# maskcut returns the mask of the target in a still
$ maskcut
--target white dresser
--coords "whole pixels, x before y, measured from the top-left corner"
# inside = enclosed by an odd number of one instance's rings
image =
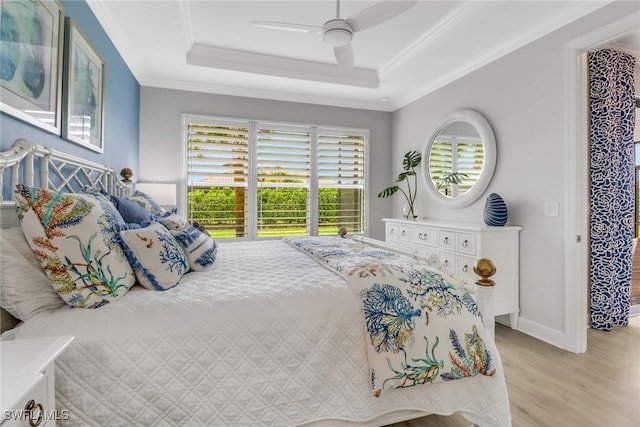
[[[17,426],[55,426],[57,419],[66,419],[69,415],[63,411],[56,411],[55,402],[55,359],[63,352],[73,339],[73,337],[48,337],[46,338],[0,341],[0,404],[2,411],[2,417],[0,423],[2,427]]]
[[[410,251],[419,256],[425,257],[434,254],[439,256],[444,266],[459,276],[473,279],[477,278],[473,270],[475,261],[480,258],[487,258],[494,262],[496,272],[492,279],[497,283],[493,290],[494,312],[496,316],[508,314],[510,326],[516,330],[519,316],[519,233],[522,227],[514,226],[493,227],[475,223],[423,220],[382,219],[386,225],[386,243]]]

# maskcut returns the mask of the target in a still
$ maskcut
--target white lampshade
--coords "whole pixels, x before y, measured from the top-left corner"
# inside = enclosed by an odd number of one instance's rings
[[[137,190],[147,194],[159,205],[164,206],[176,206],[176,184],[168,183],[136,183],[135,188]]]

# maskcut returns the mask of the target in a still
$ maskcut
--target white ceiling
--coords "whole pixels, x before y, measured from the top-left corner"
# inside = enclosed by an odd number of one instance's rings
[[[261,20],[287,22],[318,26],[335,17],[336,5],[334,0],[261,1],[183,0],[87,0],[88,4],[142,86],[147,86],[389,111],[393,111],[466,74],[611,2],[609,1],[443,1],[421,0],[406,12],[375,27],[356,33],[352,42],[355,53],[355,70],[347,74],[336,65],[332,49],[324,44],[320,35],[280,31],[252,26],[250,21]],[[377,3],[376,1],[342,0],[341,17],[345,18]]]

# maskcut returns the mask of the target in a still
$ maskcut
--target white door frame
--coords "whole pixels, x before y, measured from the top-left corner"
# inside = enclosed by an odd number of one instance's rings
[[[640,11],[591,32],[569,42],[565,46],[565,190],[566,211],[565,220],[565,349],[577,353],[584,353],[587,349],[589,262],[589,135],[588,112],[588,76],[587,51],[620,38],[639,32]]]

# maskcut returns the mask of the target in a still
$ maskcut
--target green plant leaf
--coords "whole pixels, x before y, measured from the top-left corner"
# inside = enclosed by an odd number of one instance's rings
[[[406,171],[408,172],[403,172],[399,174],[397,179],[396,182],[400,182],[405,180],[407,177],[416,175],[417,174],[413,171]]]
[[[394,194],[401,189],[397,186],[393,186],[387,188],[378,194],[378,198],[385,198],[390,196]]]
[[[405,171],[408,171],[416,167],[420,164],[421,160],[421,154],[417,151],[413,150],[406,153],[403,160],[403,167]]]

